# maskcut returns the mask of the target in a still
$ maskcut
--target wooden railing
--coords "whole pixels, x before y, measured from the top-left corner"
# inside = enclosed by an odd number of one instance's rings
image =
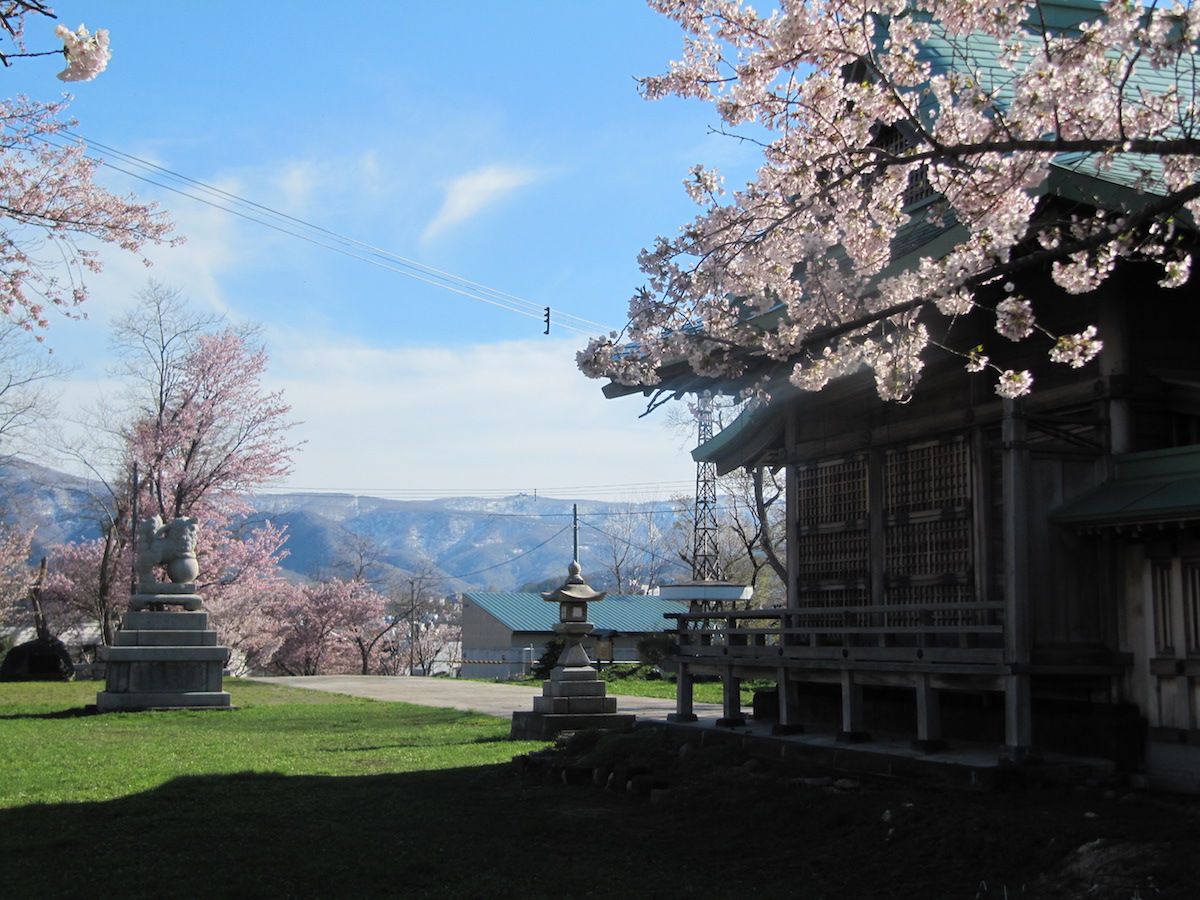
[[[831,662],[993,665],[1003,661],[1003,603],[972,602],[947,604],[847,606],[706,611],[667,614],[666,618],[675,620],[679,657],[684,661],[736,662],[749,666]]]

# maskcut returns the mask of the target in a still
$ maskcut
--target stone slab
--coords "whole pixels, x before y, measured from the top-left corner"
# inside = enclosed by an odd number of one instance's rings
[[[199,631],[191,630],[182,631],[176,630],[122,630],[117,633],[115,646],[158,646],[191,647],[202,646],[211,647],[217,645],[217,632],[210,630]]]
[[[139,585],[139,591],[132,595],[132,599],[152,600],[163,595],[193,595],[197,593],[197,587],[195,582],[155,582]],[[152,589],[148,591],[140,590],[144,587]]]
[[[597,680],[589,682],[543,682],[543,696],[549,697],[582,696],[606,696],[607,682]]]
[[[616,712],[617,704],[617,698],[599,697],[535,697],[533,702],[534,712],[542,713],[571,715],[580,714],[610,714]]]
[[[636,721],[636,716],[631,714],[556,715],[534,712],[513,712],[511,737],[516,740],[554,740],[561,732],[594,729],[628,731],[632,730]]]
[[[129,711],[164,708],[231,708],[231,694],[223,691],[147,691],[141,692],[135,691],[115,693],[105,691],[97,693],[97,709],[102,712],[123,710]]]
[[[149,630],[196,630],[200,631],[207,630],[209,626],[209,617],[206,611],[156,611],[142,610],[128,612],[123,620],[122,631]]]
[[[228,655],[228,648],[217,646],[114,646],[106,648],[104,652],[105,659],[109,662],[159,662],[163,661],[200,662],[209,662],[216,661],[223,665]]]
[[[106,666],[106,690],[110,693],[162,692],[167,693],[220,691],[222,686],[223,660],[202,661],[173,659],[154,661],[141,660],[109,662]]]

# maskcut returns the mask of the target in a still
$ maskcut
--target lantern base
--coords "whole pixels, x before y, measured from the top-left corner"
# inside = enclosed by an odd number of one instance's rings
[[[517,739],[550,740],[563,731],[587,729],[626,730],[633,728],[636,717],[632,714],[617,714],[617,698],[606,696],[607,685],[590,665],[561,665],[552,670],[551,678],[543,682],[543,695],[534,699],[532,712],[516,712],[513,716],[512,737]]]

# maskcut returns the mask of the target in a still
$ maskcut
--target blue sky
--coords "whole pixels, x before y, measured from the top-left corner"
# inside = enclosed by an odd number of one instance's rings
[[[106,251],[106,272],[92,279],[87,323],[55,319],[48,338],[62,361],[78,367],[63,396],[64,413],[104,392],[106,327],[152,276],[186,295],[194,307],[262,323],[271,360],[270,386],[284,388],[306,444],[285,487],[404,497],[525,492],[646,499],[689,490],[695,473],[683,440],[634,398],[609,402],[574,366],[574,353],[596,329],[555,314],[550,336],[543,335],[542,306],[611,328],[621,326],[628,298],[643,281],[635,257],[658,233],[672,233],[696,211],[680,185],[697,161],[746,177],[756,161],[752,149],[710,132],[716,113],[698,102],[641,100],[632,78],[661,71],[680,53],[679,29],[635,0],[440,0],[436,3],[391,0],[195,2],[191,0],[65,0],[54,7],[64,24],[109,29],[114,53],[108,70],[93,82],[71,86],[78,135],[313,225],[507,294],[526,315],[449,291],[289,235],[110,169],[101,178],[106,186],[162,202],[189,240],[182,248],[153,250],[154,268]],[[50,99],[61,90],[54,58],[22,61],[1,73],[11,93]],[[51,49],[53,22],[30,21],[29,49]],[[109,156],[114,165],[167,184],[162,173]]]

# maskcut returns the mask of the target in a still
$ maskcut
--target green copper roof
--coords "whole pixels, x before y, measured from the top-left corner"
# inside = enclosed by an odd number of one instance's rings
[[[667,600],[651,595],[630,595],[608,594],[602,602],[589,603],[588,618],[598,630],[609,630],[625,633],[657,632],[674,627],[662,617],[666,613],[687,612],[688,603]],[[474,603],[515,632],[550,632],[559,620],[559,603],[546,601],[537,593],[515,592],[469,592],[464,594],[465,601]]]
[[[1053,511],[1051,517],[1055,522],[1080,527],[1093,527],[1182,522],[1200,519],[1200,446],[1193,446],[1117,456],[1115,474],[1109,480]]]

